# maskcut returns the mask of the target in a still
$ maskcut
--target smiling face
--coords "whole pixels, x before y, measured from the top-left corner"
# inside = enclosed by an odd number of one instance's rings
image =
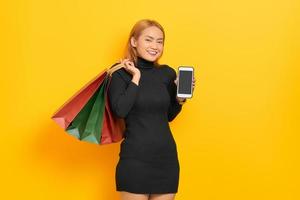
[[[160,58],[163,52],[163,46],[164,48],[163,39],[163,33],[158,27],[154,26],[150,26],[142,31],[141,35],[139,36],[137,40],[133,37],[131,39],[131,45],[136,49],[138,56],[143,58],[146,60],[154,62],[155,61]]]

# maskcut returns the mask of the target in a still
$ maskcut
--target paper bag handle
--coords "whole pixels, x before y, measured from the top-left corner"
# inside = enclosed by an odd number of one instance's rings
[[[107,73],[111,78],[112,74],[112,73],[121,68],[125,66],[121,63],[118,64],[112,67],[107,70]]]

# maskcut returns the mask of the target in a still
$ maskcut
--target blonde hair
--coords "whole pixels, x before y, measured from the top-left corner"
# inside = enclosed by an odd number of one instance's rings
[[[143,30],[149,27],[154,26],[158,28],[162,31],[163,35],[163,43],[164,45],[165,38],[165,34],[164,29],[157,21],[149,19],[143,19],[136,22],[136,23],[133,27],[129,35],[129,37],[125,48],[124,57],[129,59],[129,60],[134,62],[135,66],[137,62],[137,52],[135,48],[131,45],[131,38],[133,37],[137,40],[141,34]],[[157,66],[159,65],[158,60],[157,60],[153,63]],[[160,58],[162,56],[161,54]]]

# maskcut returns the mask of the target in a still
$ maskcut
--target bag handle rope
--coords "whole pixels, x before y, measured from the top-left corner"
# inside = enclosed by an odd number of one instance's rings
[[[107,73],[111,78],[112,74],[112,73],[121,68],[125,66],[121,63],[118,64],[108,69],[107,68]]]

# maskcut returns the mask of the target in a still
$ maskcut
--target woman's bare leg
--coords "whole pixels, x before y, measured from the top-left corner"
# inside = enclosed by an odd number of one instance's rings
[[[121,200],[149,200],[149,194],[139,194],[133,193],[122,191],[121,193],[120,191]]]
[[[150,196],[149,200],[174,200],[175,198],[176,193],[169,193],[167,194],[150,194]]]

